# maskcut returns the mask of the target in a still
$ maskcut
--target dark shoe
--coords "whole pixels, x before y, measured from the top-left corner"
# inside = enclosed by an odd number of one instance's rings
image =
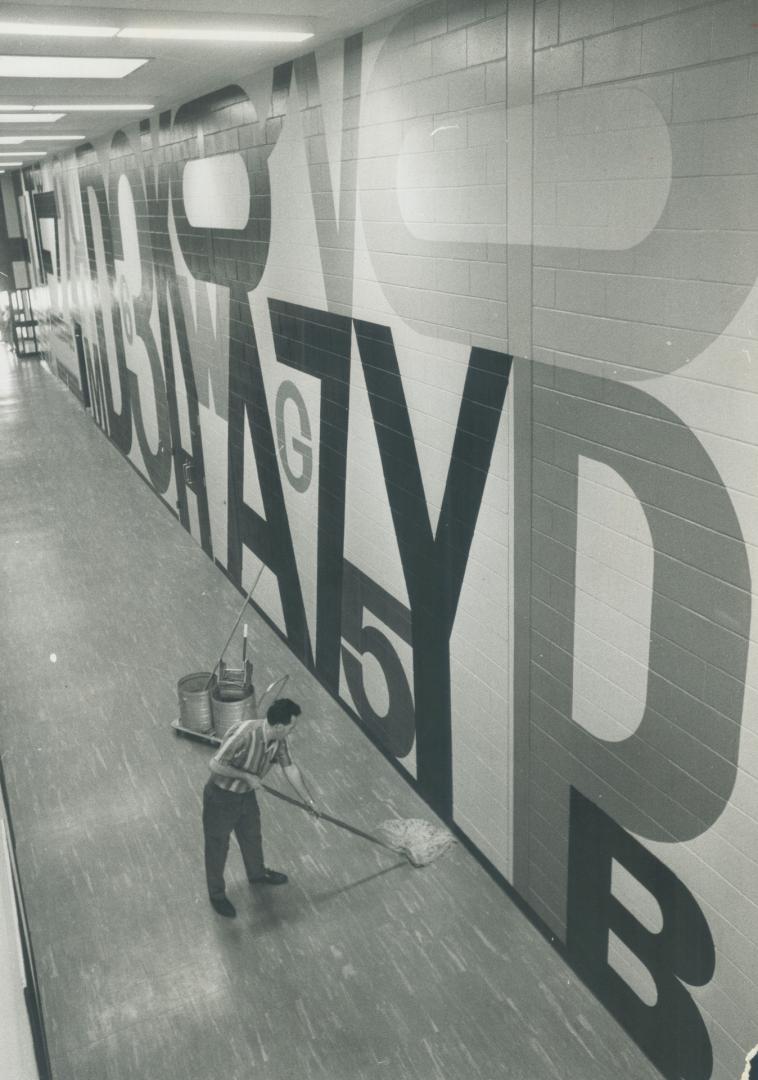
[[[282,885],[288,883],[288,877],[283,873],[272,870],[265,869],[262,876],[254,879],[250,879],[251,884]]]
[[[236,917],[236,909],[226,896],[220,897],[210,897],[210,902],[215,911],[223,917],[232,918]]]

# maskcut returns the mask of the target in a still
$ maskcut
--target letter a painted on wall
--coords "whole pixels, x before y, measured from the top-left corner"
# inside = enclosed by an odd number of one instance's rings
[[[291,532],[285,506],[265,388],[247,292],[243,285],[232,289],[230,314],[238,329],[230,339],[228,454],[228,573],[235,584],[242,585],[243,549],[247,548],[277,576],[288,645],[307,667],[313,669],[313,660]],[[265,519],[244,501],[244,444],[246,423],[251,434],[265,512]]]
[[[567,950],[576,971],[669,1080],[708,1080],[714,1063],[711,1044],[702,1016],[684,985],[703,985],[711,980],[715,966],[714,944],[706,919],[692,894],[666,866],[603,811],[572,786],[570,802],[570,836],[567,923]],[[659,933],[650,932],[612,893],[612,867],[614,858],[656,899],[664,919]],[[650,973],[657,989],[657,1002],[648,1006],[608,962],[609,934],[613,932]]]

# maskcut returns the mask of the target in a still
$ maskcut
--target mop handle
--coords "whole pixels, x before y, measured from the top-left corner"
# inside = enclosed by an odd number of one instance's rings
[[[220,665],[224,655],[239,624],[261,576],[265,564],[262,563],[254,582],[246,597],[232,630],[223,648],[220,656],[206,684],[205,689],[209,688]]]
[[[318,812],[318,817],[349,832],[397,854],[397,850],[376,837],[332,816]],[[270,794],[280,799],[309,812],[311,812],[305,804],[265,784],[262,784],[263,789]]]

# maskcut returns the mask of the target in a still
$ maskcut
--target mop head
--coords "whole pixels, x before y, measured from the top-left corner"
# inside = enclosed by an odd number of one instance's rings
[[[405,855],[414,866],[420,867],[428,864],[446,852],[457,841],[449,831],[420,819],[396,819],[383,822],[376,831],[376,835],[384,844]]]

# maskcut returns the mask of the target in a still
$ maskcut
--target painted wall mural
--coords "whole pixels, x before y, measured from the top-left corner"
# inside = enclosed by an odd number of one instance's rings
[[[214,91],[26,173],[16,193],[32,242],[32,274],[49,296],[48,360],[77,393],[88,387],[94,419],[218,566],[244,590],[264,563],[256,604],[301,660],[523,897],[581,976],[669,1080],[737,1077],[758,1037],[754,1012],[758,963],[758,679],[752,597],[758,539],[757,247],[753,191],[758,162],[745,148],[758,115],[757,76],[734,3],[713,3],[706,35],[700,8],[644,20],[636,5],[439,0],[239,84]]]
[[[0,175],[0,288],[4,293],[13,290],[16,286],[14,269],[17,268],[24,273],[19,288],[28,284],[25,275],[28,252],[26,244],[21,234],[20,224],[10,176]]]

